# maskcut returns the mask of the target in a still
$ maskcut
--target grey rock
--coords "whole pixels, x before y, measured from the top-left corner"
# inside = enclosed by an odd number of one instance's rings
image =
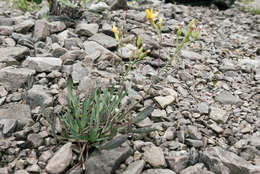
[[[42,153],[39,158],[39,161],[46,162],[53,156],[53,152],[50,150],[49,150],[42,152]]]
[[[15,132],[15,130],[17,126],[17,120],[13,119],[1,119],[0,117],[0,128],[2,124],[3,128],[3,134],[5,135],[9,135],[14,132]]]
[[[213,122],[213,123],[208,125],[208,127],[215,131],[217,133],[222,133],[224,131],[222,127],[220,127],[217,123]]]
[[[183,150],[184,151],[173,151],[169,152],[169,154],[166,158],[166,160],[169,165],[170,169],[171,169],[177,173],[179,173],[188,166],[189,160],[189,153]]]
[[[13,27],[7,26],[0,26],[0,35],[5,36],[7,36],[11,35],[13,31]]]
[[[197,105],[197,107],[198,111],[202,114],[208,114],[209,112],[209,107],[208,103],[204,102],[200,103]]]
[[[3,97],[7,95],[8,93],[3,86],[0,86],[0,97]]]
[[[58,21],[53,21],[55,22],[48,23],[50,33],[53,34],[51,33],[56,33],[64,31],[66,28],[66,26],[64,22]]]
[[[147,169],[149,170],[145,170],[142,174],[177,174],[173,171],[168,169]]]
[[[229,117],[229,116],[226,112],[226,111],[215,107],[211,107],[210,116],[210,118],[218,123],[226,123]]]
[[[196,165],[194,166],[192,166],[188,167],[180,172],[180,174],[214,174],[214,173],[205,169],[203,169],[199,167]]]
[[[143,75],[146,76],[152,76],[152,77],[158,74],[155,73],[157,73],[152,66],[148,65],[145,65],[142,70]]]
[[[223,104],[234,104],[239,105],[243,104],[243,101],[238,97],[231,94],[231,93],[227,91],[223,91],[217,95],[215,99],[217,100],[215,101],[218,101]]]
[[[102,33],[98,33],[94,35],[89,38],[89,41],[94,41],[98,43],[104,47],[108,49],[111,49],[116,48],[117,44],[116,40],[114,40],[116,39],[112,37],[104,34]]]
[[[84,59],[86,56],[86,52],[82,50],[72,50],[74,51],[69,51],[65,53],[65,54],[60,57],[60,59],[64,62],[62,63],[66,65],[70,65],[74,63],[75,63],[76,60],[84,60]]]
[[[168,95],[170,96],[161,96],[155,97],[153,98],[157,101],[155,102],[158,102],[161,107],[164,108],[169,105],[176,100],[176,97],[172,95]]]
[[[28,105],[22,104],[17,104],[11,103],[9,104],[8,104],[0,106],[0,119],[14,119],[19,120],[26,123],[27,122],[32,120],[31,118],[31,114],[30,107]]]
[[[154,110],[151,114],[151,119],[154,120],[161,120],[162,118],[166,118],[167,116],[167,114],[165,110],[155,109]]]
[[[125,46],[121,47],[119,47],[118,51],[120,55],[123,59],[129,60],[131,57],[133,53],[133,52],[137,50],[137,48],[131,44],[126,44]]]
[[[82,22],[76,26],[75,33],[81,36],[85,36],[90,37],[96,34],[97,34],[99,28],[98,24],[94,23],[90,24],[83,22]]]
[[[87,76],[83,77],[80,81],[78,88],[78,90],[86,94],[87,95],[91,93],[94,89],[96,87],[96,83],[95,79],[93,79]]]
[[[147,146],[143,148],[144,152],[143,157],[143,159],[151,165],[151,166],[156,167],[164,167],[166,166],[166,162],[165,159],[164,154],[161,148],[153,145],[151,146]]]
[[[191,60],[199,60],[204,58],[203,55],[200,54],[192,51],[186,50],[182,50],[180,54],[183,58],[187,58]]]
[[[11,58],[12,58],[18,61],[19,61],[23,60],[26,56],[30,55],[29,49],[26,47],[8,47],[4,48],[0,48],[0,53],[1,57],[0,59],[1,63],[4,59]]]
[[[71,73],[72,77],[73,83],[79,83],[81,79],[82,79],[87,76],[88,76],[89,73],[87,68],[86,68],[80,63],[75,63],[72,67],[72,75]]]
[[[109,6],[104,2],[99,2],[95,4],[94,3],[89,6],[89,11],[97,13],[99,12],[103,12],[105,10],[109,9]]]
[[[0,168],[0,173],[3,174],[9,174],[8,169],[7,167],[3,167],[5,168]]]
[[[32,69],[38,72],[50,72],[55,70],[59,70],[61,69],[62,61],[61,59],[53,57],[29,57],[23,62],[22,66],[25,67]]]
[[[251,163],[247,161],[233,153],[225,150],[220,147],[209,147],[202,153],[200,159],[210,170],[211,171],[217,174],[230,174],[234,173],[239,174],[249,174],[258,173],[260,172],[260,168],[252,165]]]
[[[186,142],[187,145],[197,148],[202,147],[204,145],[202,140],[198,140],[190,139],[187,138],[185,142]]]
[[[86,162],[86,169],[85,174],[110,174],[114,173],[116,169],[118,169],[120,164],[128,158],[131,154],[131,150],[130,146],[126,143],[125,143],[120,147],[109,150],[96,151],[92,153],[88,160]]]
[[[29,172],[33,172],[31,173],[35,172],[37,173],[41,172],[41,168],[36,164],[34,164],[29,166],[25,169]]]
[[[36,134],[32,133],[34,134],[29,134],[27,138],[28,142],[32,145],[33,148],[36,148],[42,145],[43,143],[43,137],[42,137],[38,134]]]
[[[15,173],[13,174],[31,174],[27,171],[22,169],[23,170],[19,170],[15,171]]]
[[[60,148],[48,162],[47,166],[46,167],[46,171],[52,174],[56,174],[61,173],[69,166],[72,160],[72,143],[70,142],[68,143],[67,143]]]
[[[139,160],[132,163],[130,163],[126,170],[121,174],[141,174],[142,171],[144,167],[145,163],[143,160]]]
[[[93,41],[88,41],[84,42],[84,47],[87,53],[93,60],[94,61],[101,61],[108,60],[117,61],[121,61],[121,58],[116,55],[112,52],[105,48],[99,44]],[[100,54],[97,54],[98,53]]]
[[[50,31],[48,22],[44,19],[39,19],[41,20],[36,20],[35,23],[33,37],[34,41],[38,41],[45,40],[47,36],[51,35],[50,34]]]
[[[256,135],[258,134],[254,135],[253,133],[253,135],[249,137],[249,144],[255,147],[259,150],[260,150],[260,134]]]
[[[51,106],[53,101],[53,98],[48,89],[45,88],[47,87],[40,85],[35,85],[29,90],[28,90],[26,98],[27,103],[33,108],[37,106],[43,106],[41,105],[47,106]]]
[[[111,10],[126,9],[128,8],[127,1],[128,0],[109,0],[108,4],[109,4]]]
[[[153,122],[147,117],[145,119],[137,123],[136,122],[136,126],[142,128],[152,126]]]
[[[198,130],[197,127],[190,125],[187,127],[187,130],[188,134],[191,139],[200,140],[202,139],[202,135],[201,134]]]
[[[5,17],[3,16],[1,16],[0,19],[0,26],[12,26],[14,23],[15,22],[14,19]]]
[[[29,31],[34,25],[34,20],[30,19],[28,20],[26,20],[19,23],[14,26],[14,30],[19,33],[25,33]]]

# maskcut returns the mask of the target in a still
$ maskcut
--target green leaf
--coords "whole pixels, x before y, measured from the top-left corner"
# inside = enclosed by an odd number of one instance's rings
[[[126,135],[122,135],[118,136],[107,142],[99,148],[107,150],[111,149],[116,148],[118,147],[126,141],[128,136]]]
[[[133,134],[134,133],[140,134],[149,133],[156,130],[157,129],[153,128],[148,127],[146,128],[140,128],[132,130]]]
[[[137,123],[143,120],[154,110],[154,106],[150,106],[148,107],[142,111],[140,112],[142,113],[140,113],[134,118],[133,123]]]

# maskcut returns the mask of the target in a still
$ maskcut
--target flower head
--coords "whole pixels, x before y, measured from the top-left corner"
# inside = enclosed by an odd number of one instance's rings
[[[118,30],[116,26],[114,25],[113,24],[112,31],[115,35],[116,34],[118,33]]]
[[[154,13],[153,12],[153,8],[151,8],[151,10],[146,9],[146,11],[145,11],[147,19],[149,19],[151,21],[156,17],[158,16],[158,12]]]

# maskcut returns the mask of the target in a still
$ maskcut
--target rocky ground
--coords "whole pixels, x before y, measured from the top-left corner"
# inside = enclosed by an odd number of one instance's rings
[[[192,7],[180,5],[167,4],[156,0],[149,0],[139,7],[132,8],[126,11],[118,9],[108,10],[109,5],[101,4],[84,13],[81,19],[77,21],[49,16],[48,19],[37,19],[34,15],[7,8],[6,4],[0,2],[0,154],[0,174],[12,173],[19,174],[37,173],[102,174],[215,174],[260,174],[260,15],[241,12],[234,6],[228,10],[220,11],[213,7]],[[152,91],[152,97],[147,99],[136,107],[136,113],[145,107],[156,103],[156,108],[148,118],[135,126],[140,127],[152,126],[157,130],[147,135],[133,137],[120,147],[112,150],[92,153],[86,164],[86,172],[80,167],[73,168],[77,160],[77,152],[71,143],[59,144],[51,134],[51,126],[41,114],[39,99],[43,101],[49,113],[57,113],[66,102],[66,79],[71,76],[78,92],[83,96],[88,94],[97,80],[104,86],[119,83],[120,76],[124,71],[124,65],[118,62],[126,62],[135,44],[132,39],[136,34],[141,35],[149,53],[127,77],[125,84],[128,94],[126,101],[138,100],[151,82],[151,79],[166,62],[175,49],[175,34],[178,27],[183,21],[186,25],[195,17],[197,25],[202,25],[202,30],[198,40],[186,46],[165,73],[161,74],[160,80]],[[144,9],[153,7],[164,20],[163,29],[163,41],[161,45],[145,17]],[[116,42],[111,31],[113,23],[123,29],[126,39],[126,46],[122,51],[117,48]],[[61,131],[58,119],[55,127]],[[30,83],[29,75],[33,77],[34,83]],[[102,13],[94,13],[101,8]],[[159,48],[161,53],[159,58]]]

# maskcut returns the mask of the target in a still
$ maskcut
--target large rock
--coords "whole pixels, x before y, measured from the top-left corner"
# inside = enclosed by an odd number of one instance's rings
[[[12,119],[19,120],[23,122],[26,122],[32,120],[31,118],[31,114],[30,107],[28,105],[22,104],[15,104],[11,103],[9,104],[5,104],[7,105],[0,106],[0,119]]]
[[[166,166],[166,162],[165,159],[164,154],[161,148],[153,145],[151,146],[147,146],[143,148],[144,152],[143,156],[144,160],[150,164],[151,166],[156,167],[164,167]]]
[[[30,55],[29,49],[26,47],[7,47],[5,48],[0,48],[0,53],[1,57],[0,58],[0,62],[4,62],[2,61],[9,59],[7,58],[12,58],[17,61],[19,61],[23,59],[25,59],[26,56]]]
[[[38,72],[50,72],[55,70],[59,70],[61,69],[62,61],[61,59],[52,57],[28,57],[23,63],[23,67],[27,67],[31,69],[36,70]]]
[[[238,156],[232,152],[228,151],[225,150],[220,147],[208,147],[200,156],[200,161],[204,163],[210,170],[211,171],[217,174],[256,174],[260,173],[260,167],[253,166],[251,163]]]
[[[26,98],[26,102],[33,108],[37,106],[48,106],[52,105],[53,100],[52,96],[46,87],[39,85],[35,85],[29,90],[28,90]]]
[[[101,61],[108,60],[117,61],[121,61],[121,58],[117,56],[117,55],[105,48],[101,45],[96,42],[92,41],[87,41],[85,42],[84,43],[84,47],[86,51],[89,56],[94,61]]]
[[[33,38],[34,36],[34,41],[36,41],[45,40],[47,36],[51,35],[50,34],[50,30],[49,25],[46,19],[42,19],[35,21],[34,31]]]
[[[54,174],[58,174],[63,172],[70,164],[72,160],[72,143],[70,142],[61,147],[48,162],[47,166],[46,167],[46,171],[49,173]]]
[[[218,101],[223,104],[234,104],[239,105],[243,104],[243,102],[239,97],[235,96],[229,92],[227,91],[223,91],[217,95],[215,99],[217,100],[215,101]]]
[[[0,70],[0,84],[5,87],[8,91],[15,91],[21,87],[27,80],[28,76],[36,74],[35,73],[35,71],[30,69],[24,68],[17,68],[11,67],[7,67]]]
[[[103,33],[100,33],[96,34],[90,37],[89,40],[90,41],[94,41],[98,43],[104,47],[108,49],[111,49],[116,48],[117,44],[116,40],[114,40],[116,39],[112,37],[104,34]]]
[[[114,173],[116,169],[118,169],[120,164],[128,158],[131,154],[131,150],[130,146],[126,143],[125,142],[122,146],[114,149],[108,150],[97,151],[93,152],[89,158],[86,162],[86,169],[85,174],[110,174]]]
[[[94,23],[90,24],[83,22],[81,23],[76,26],[75,33],[81,36],[85,36],[89,37],[97,33],[99,28],[98,24]]]
[[[142,174],[177,174],[173,171],[168,169],[147,169],[149,170],[145,170]]]
[[[170,169],[171,169],[176,172],[178,173],[184,169],[188,166],[189,158],[190,157],[188,152],[184,151],[172,151],[168,154],[170,155],[166,157],[166,160],[169,165]]]
[[[144,167],[145,163],[143,160],[139,160],[137,161],[136,161],[130,164],[129,165],[127,168],[122,174],[140,174],[142,171]]]

